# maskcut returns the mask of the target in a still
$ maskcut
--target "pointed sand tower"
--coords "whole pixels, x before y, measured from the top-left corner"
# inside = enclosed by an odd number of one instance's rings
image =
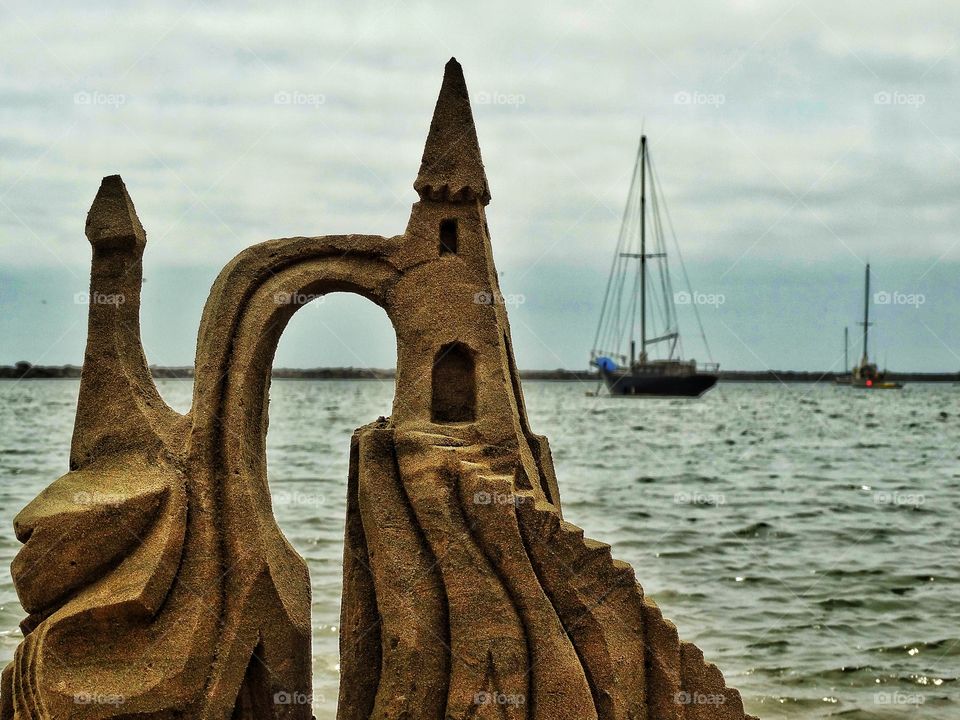
[[[341,644],[342,678],[338,720],[398,717],[646,720],[740,720],[746,717],[738,692],[726,687],[722,675],[695,646],[680,641],[674,628],[637,584],[631,567],[611,558],[609,545],[585,539],[581,530],[563,521],[548,441],[530,431],[510,342],[507,314],[497,280],[484,209],[490,198],[461,66],[453,59],[447,66],[415,187],[420,196],[402,240],[402,256],[411,262],[396,286],[393,301],[399,348],[396,409],[390,421],[360,429],[354,436],[350,481]]]

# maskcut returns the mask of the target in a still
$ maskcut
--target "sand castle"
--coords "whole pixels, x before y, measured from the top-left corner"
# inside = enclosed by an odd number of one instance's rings
[[[337,291],[358,293],[385,309],[397,334],[398,362],[393,415],[356,430],[351,444],[343,576],[339,720],[503,718],[533,720],[722,720],[746,718],[739,695],[643,594],[632,569],[564,519],[548,443],[528,425],[484,213],[490,198],[461,66],[448,63],[415,187],[419,195],[403,235],[300,237],[272,240],[245,250],[226,266],[212,288],[199,331],[192,410],[184,416],[167,407],[153,384],[140,342],[139,302],[145,234],[121,178],[105,177],[87,218],[86,233],[93,247],[89,331],[69,471],[18,514],[15,530],[23,544],[12,572],[27,617],[14,662],[3,672],[1,720],[44,718],[254,719],[311,717],[311,604],[307,567],[276,526],[267,481],[265,444],[270,368],[285,323],[306,299]]]

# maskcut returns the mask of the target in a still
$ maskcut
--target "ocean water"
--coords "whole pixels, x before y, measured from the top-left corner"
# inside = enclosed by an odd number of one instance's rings
[[[585,528],[588,536],[614,544],[614,556],[632,563],[642,584],[679,628],[682,637],[697,643],[743,694],[748,709],[766,720],[831,718],[866,719],[917,717],[950,720],[960,717],[960,522],[960,387],[912,384],[900,392],[865,392],[842,387],[803,385],[721,385],[699,401],[587,398],[584,383],[527,382],[524,387],[533,429],[550,437],[567,519]],[[288,538],[310,564],[313,591],[315,711],[319,720],[335,718],[338,676],[337,644],[343,523],[349,438],[354,428],[389,412],[393,389],[388,381],[274,381],[268,440],[271,484],[276,513]],[[8,662],[18,642],[21,615],[7,568],[18,547],[11,524],[17,510],[66,469],[78,382],[56,381],[0,381],[0,663]],[[192,393],[189,381],[161,381],[162,395],[177,409],[186,410]]]

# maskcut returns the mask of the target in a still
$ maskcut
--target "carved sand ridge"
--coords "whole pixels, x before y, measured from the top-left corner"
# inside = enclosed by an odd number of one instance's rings
[[[582,530],[564,521],[548,441],[529,429],[485,217],[490,196],[461,67],[452,59],[447,66],[415,187],[419,195],[404,234],[389,238],[359,235],[285,238],[244,250],[224,268],[210,292],[198,335],[193,406],[185,416],[167,407],[153,384],[139,338],[139,304],[145,234],[121,178],[105,177],[86,221],[93,252],[88,337],[69,471],[17,515],[14,531],[24,545],[13,564],[13,578],[28,617],[22,624],[25,638],[3,675],[0,720],[125,718],[254,720],[311,718],[310,587],[307,567],[276,526],[267,482],[266,443],[270,371],[279,338],[293,313],[309,298],[339,291],[361,294],[384,309],[396,331],[398,356],[393,415],[356,430],[351,443],[344,554],[339,720],[738,720],[746,718],[739,695],[643,594],[629,565],[612,559],[609,546],[584,538]]]

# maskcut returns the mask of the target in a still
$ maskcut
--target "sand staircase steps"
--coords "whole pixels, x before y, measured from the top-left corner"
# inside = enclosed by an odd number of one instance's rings
[[[578,653],[592,688],[600,720],[757,720],[744,712],[739,691],[727,687],[719,668],[705,660],[702,651],[693,644],[681,641],[673,623],[665,619],[654,601],[645,596],[630,565],[612,558],[607,544],[585,538],[582,529],[561,519],[551,504],[537,501],[532,495],[521,495],[516,506],[527,551],[538,575]]]

